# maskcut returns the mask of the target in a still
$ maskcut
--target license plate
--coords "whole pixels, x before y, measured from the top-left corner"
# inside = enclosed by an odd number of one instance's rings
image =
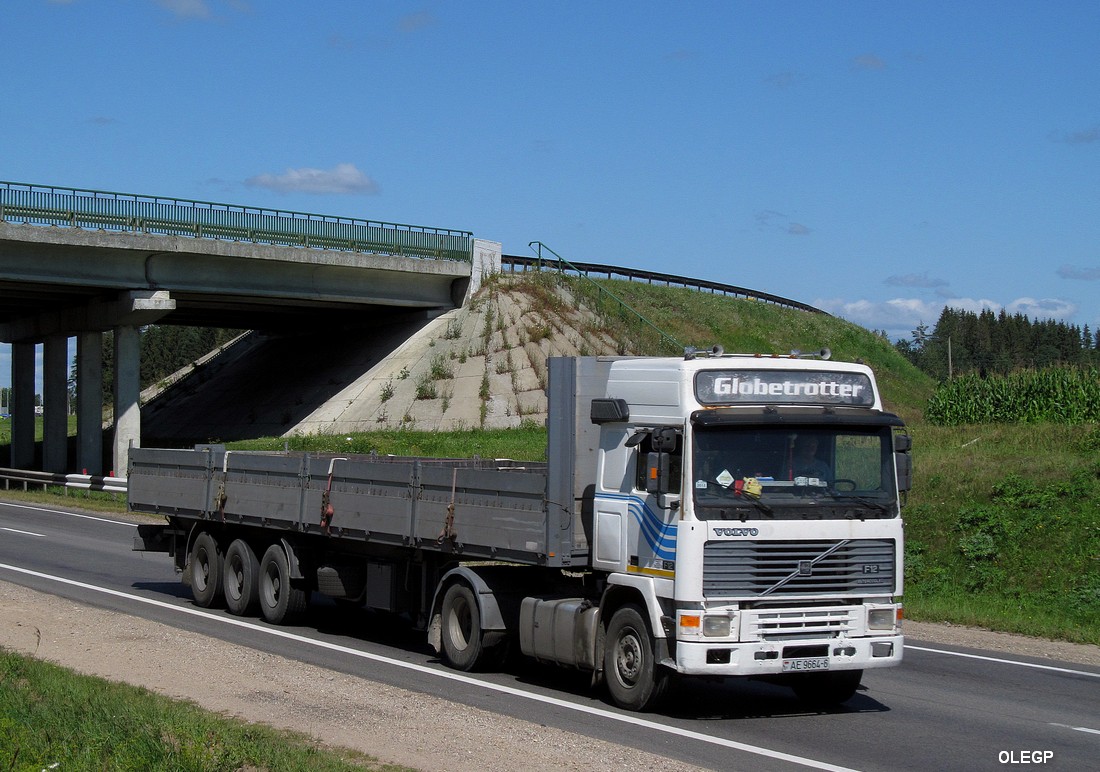
[[[805,658],[803,659],[792,659],[784,660],[782,664],[782,669],[784,672],[797,671],[822,670],[828,669],[829,665],[829,658]]]

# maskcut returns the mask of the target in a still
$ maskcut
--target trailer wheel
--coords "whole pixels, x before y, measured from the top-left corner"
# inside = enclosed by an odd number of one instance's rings
[[[260,566],[254,551],[243,539],[236,539],[230,545],[224,557],[223,588],[228,609],[231,613],[242,616],[249,614],[258,602]]]
[[[222,593],[222,555],[216,540],[208,532],[204,531],[197,536],[192,546],[189,563],[189,576],[192,593],[196,604],[204,608],[209,608],[217,603]]]
[[[845,702],[853,697],[860,684],[863,673],[862,669],[818,673],[809,673],[793,676],[789,682],[790,686],[801,701],[815,707],[831,707]]]
[[[670,681],[670,673],[656,662],[653,638],[641,609],[635,605],[626,605],[616,611],[612,616],[607,630],[604,657],[604,675],[611,698],[619,706],[625,709],[639,711],[654,707],[664,695]]]
[[[480,611],[473,592],[468,585],[458,582],[449,587],[444,596],[441,609],[442,627],[442,650],[446,663],[456,669],[463,671],[471,671],[475,669],[482,657],[484,650],[481,627]]]
[[[285,550],[280,544],[273,544],[265,552],[260,562],[259,579],[259,601],[263,618],[273,624],[281,624],[290,623],[307,609],[308,597],[304,589],[291,585],[289,559]]]

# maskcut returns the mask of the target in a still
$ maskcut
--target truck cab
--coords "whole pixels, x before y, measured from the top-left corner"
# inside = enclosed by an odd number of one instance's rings
[[[714,350],[705,356],[688,354],[682,359],[621,359],[608,363],[605,395],[592,401],[591,417],[600,430],[592,502],[591,567],[607,572],[608,585],[628,590],[637,601],[620,606],[606,593],[604,677],[616,702],[641,709],[660,696],[669,675],[756,676],[787,682],[804,699],[828,704],[851,698],[865,669],[897,665],[902,658],[901,612],[903,540],[901,506],[910,478],[909,439],[901,419],[884,409],[872,371],[866,365],[790,356],[725,355]],[[614,622],[621,608],[627,609],[625,623]]]

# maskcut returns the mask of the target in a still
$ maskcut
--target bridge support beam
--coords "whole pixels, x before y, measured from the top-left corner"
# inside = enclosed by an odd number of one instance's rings
[[[11,398],[12,434],[10,467],[18,469],[30,469],[34,463],[35,449],[35,413],[34,406],[35,384],[35,344],[31,342],[14,342],[12,346],[12,393]]]
[[[44,411],[43,434],[43,471],[66,474],[68,461],[68,431],[67,353],[68,339],[66,335],[58,333],[47,337],[44,342],[43,373],[43,405]]]
[[[138,326],[122,326],[114,328],[114,409],[115,429],[113,459],[113,469],[116,476],[124,477],[127,473],[130,446],[140,447],[140,336]]]
[[[77,468],[86,474],[99,475],[103,474],[103,430],[102,346],[103,334],[98,331],[80,333],[77,337],[77,378],[76,382],[77,398]]]

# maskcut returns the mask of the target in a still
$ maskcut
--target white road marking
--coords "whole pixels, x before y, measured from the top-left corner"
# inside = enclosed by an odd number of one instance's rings
[[[379,662],[417,672],[551,705],[562,708],[644,728],[649,730],[791,763],[811,768],[836,772],[856,772],[849,768],[748,744],[669,726],[631,715],[624,715],[514,688],[487,682],[455,672],[435,669],[422,665],[402,661],[329,642],[316,640],[282,630],[262,626],[240,619],[216,615],[193,608],[176,605],[23,568],[0,563],[0,568],[35,577],[210,620],[372,661]]]
[[[924,647],[905,644],[905,649],[981,660],[998,663],[1077,675],[1100,678],[1100,672],[1092,672],[1039,664],[972,654]]]
[[[1057,723],[1052,723],[1049,725],[1056,727],[1070,729],[1074,731],[1078,731],[1100,735],[1100,729],[1095,729],[1084,727],[1079,727]]]
[[[44,534],[5,527],[0,527],[0,530],[7,531],[14,533],[38,537],[45,537],[45,534]]]
[[[30,509],[53,514],[64,515],[76,518],[85,519],[101,522],[132,527],[136,527],[135,523],[126,522],[107,518],[59,510],[50,509],[35,505],[23,505],[5,501],[1,501],[0,506],[22,509]]]

